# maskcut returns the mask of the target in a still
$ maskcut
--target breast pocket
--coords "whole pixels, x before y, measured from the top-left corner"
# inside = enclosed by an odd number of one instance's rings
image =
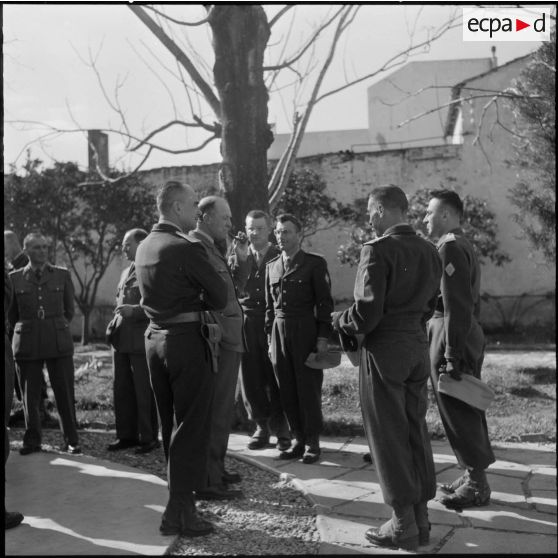
[[[49,315],[56,314],[63,314],[63,306],[64,286],[56,284],[49,287],[46,293],[45,304],[45,310]]]

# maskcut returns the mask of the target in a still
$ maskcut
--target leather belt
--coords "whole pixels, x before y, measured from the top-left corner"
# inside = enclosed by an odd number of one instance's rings
[[[178,314],[170,318],[167,318],[160,320],[161,323],[166,324],[172,324],[193,322],[197,322],[201,321],[201,312],[197,311],[193,312],[186,312]]]

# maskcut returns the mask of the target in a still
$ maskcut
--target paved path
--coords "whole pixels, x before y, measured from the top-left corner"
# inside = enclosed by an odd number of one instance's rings
[[[132,554],[159,555],[165,552],[174,537],[161,537],[158,531],[159,520],[167,497],[166,483],[154,476],[129,467],[88,457],[43,452],[23,457],[13,451],[6,466],[6,508],[21,511],[26,515],[23,525],[5,532],[5,555],[117,555]],[[532,444],[503,444],[494,446],[498,461],[489,468],[489,479],[493,492],[491,506],[458,512],[448,510],[433,500],[429,505],[432,528],[430,547],[421,547],[420,553],[459,554],[463,553],[502,554],[556,553],[556,449]],[[381,524],[389,515],[389,509],[383,504],[375,468],[361,460],[367,449],[364,439],[327,438],[322,441],[322,460],[313,465],[278,460],[276,449],[246,450],[248,435],[232,434],[229,445],[230,455],[249,461],[282,475],[304,491],[315,507],[321,540],[320,554],[386,554],[385,550],[372,547],[366,543],[362,533],[370,526]],[[442,482],[460,475],[455,459],[446,442],[433,442],[438,481]]]

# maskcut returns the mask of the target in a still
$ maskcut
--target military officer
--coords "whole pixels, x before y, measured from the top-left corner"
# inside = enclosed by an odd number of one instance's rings
[[[114,388],[114,404],[117,440],[109,445],[107,449],[113,451],[137,446],[135,453],[148,453],[159,446],[157,412],[149,377],[145,352],[144,334],[149,321],[140,305],[141,297],[134,262],[136,252],[140,242],[147,237],[147,232],[142,229],[132,229],[125,234],[122,241],[122,250],[125,256],[132,263],[122,273],[117,292],[115,315],[107,327],[107,337],[113,348]]]
[[[435,246],[419,237],[406,221],[408,202],[404,192],[396,185],[376,187],[369,197],[370,223],[379,238],[363,244],[354,289],[354,303],[349,309],[333,314],[333,326],[348,335],[365,334],[360,367],[360,397],[366,435],[377,470],[385,503],[393,508],[391,519],[380,527],[367,530],[364,536],[375,545],[415,550],[419,544],[427,544],[429,537],[427,501],[434,497],[436,489],[433,456],[425,419],[427,407],[427,381],[429,376],[428,347],[425,324],[433,312],[441,273],[441,265]]]
[[[74,403],[74,382],[73,345],[69,324],[74,314],[73,285],[67,269],[47,263],[48,245],[44,236],[38,233],[31,233],[24,238],[24,249],[30,261],[27,266],[10,274],[14,290],[14,300],[10,312],[10,322],[14,329],[13,350],[17,365],[23,395],[26,427],[21,454],[25,455],[41,450],[41,427],[39,411],[43,362],[46,363],[51,385],[54,393],[64,440],[64,450],[76,454],[81,452],[78,442]]]
[[[225,199],[217,196],[208,196],[199,201],[199,215],[196,229],[190,232],[190,236],[200,242],[204,247],[213,266],[226,283],[227,305],[222,311],[210,312],[221,330],[221,339],[219,343],[218,369],[215,381],[215,400],[211,420],[210,444],[206,486],[196,491],[197,498],[211,500],[224,500],[242,497],[242,491],[229,489],[229,485],[241,481],[240,475],[236,472],[225,470],[225,459],[234,411],[235,394],[241,357],[245,347],[243,333],[243,314],[236,293],[236,288],[227,262],[217,244],[225,242],[232,225],[230,207]]]
[[[13,231],[4,230],[4,247],[5,257],[8,263],[8,271],[12,271],[20,269],[26,266],[29,262],[29,258],[23,250],[17,236]],[[49,406],[53,405],[49,401],[46,382],[43,372],[41,375],[41,397],[40,408],[41,422],[46,426],[53,422],[59,422],[49,413]],[[14,385],[18,400],[22,400],[20,385],[16,377]]]
[[[192,187],[170,180],[157,194],[159,221],[137,249],[135,263],[141,297],[141,304],[150,322],[145,334],[146,353],[151,380],[161,424],[164,450],[168,465],[169,498],[160,527],[161,533],[167,535],[201,536],[212,532],[214,528],[211,523],[199,517],[196,510],[193,491],[205,483],[215,376],[212,372],[210,352],[202,334],[202,311],[208,309],[222,309],[226,303],[226,284],[212,266],[202,245],[184,233],[195,226],[197,213],[197,197]],[[173,420],[178,425],[173,434]]]
[[[253,210],[248,213],[245,220],[246,240],[244,244],[237,240],[233,241],[233,251],[229,263],[234,280],[240,292],[239,300],[244,314],[244,329],[246,337],[247,349],[242,355],[240,382],[242,397],[250,419],[256,423],[256,429],[249,441],[247,448],[253,450],[267,447],[271,433],[277,436],[276,448],[283,452],[290,448],[291,442],[287,422],[281,405],[278,385],[268,353],[268,346],[264,328],[265,314],[265,274],[266,264],[280,253],[279,249],[268,240],[271,230],[271,217],[261,210]]]
[[[323,380],[323,371],[306,367],[305,362],[311,352],[325,353],[327,349],[327,340],[331,330],[331,313],[333,309],[330,280],[326,261],[322,256],[300,250],[301,225],[297,218],[289,213],[277,216],[275,232],[281,254],[266,265],[266,306],[265,327],[270,347],[270,354],[279,387],[281,402],[295,440],[292,449],[279,454],[280,459],[297,459],[302,457],[304,463],[315,463],[320,457],[319,437],[322,427],[321,392]]]
[[[449,190],[438,190],[432,192],[424,221],[430,235],[438,240],[437,246],[442,260],[443,272],[440,291],[434,315],[428,324],[432,383],[444,427],[449,441],[461,467],[465,469],[465,474],[453,482],[442,486],[442,490],[448,493],[439,500],[448,507],[461,509],[465,507],[488,505],[491,493],[485,471],[488,466],[495,461],[488,434],[485,412],[437,391],[437,382],[440,371],[445,371],[459,381],[461,374],[471,374],[479,380],[484,356],[485,338],[478,320],[480,311],[480,266],[473,246],[465,237],[460,227],[460,221],[463,215],[463,204],[458,194]]]

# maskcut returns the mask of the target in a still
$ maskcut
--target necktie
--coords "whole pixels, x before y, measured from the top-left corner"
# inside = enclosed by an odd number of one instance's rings
[[[291,259],[292,258],[289,257],[285,258],[285,267],[286,271],[289,271],[291,267]]]
[[[37,280],[40,281],[42,277],[42,269],[39,268],[35,270],[35,275]]]

